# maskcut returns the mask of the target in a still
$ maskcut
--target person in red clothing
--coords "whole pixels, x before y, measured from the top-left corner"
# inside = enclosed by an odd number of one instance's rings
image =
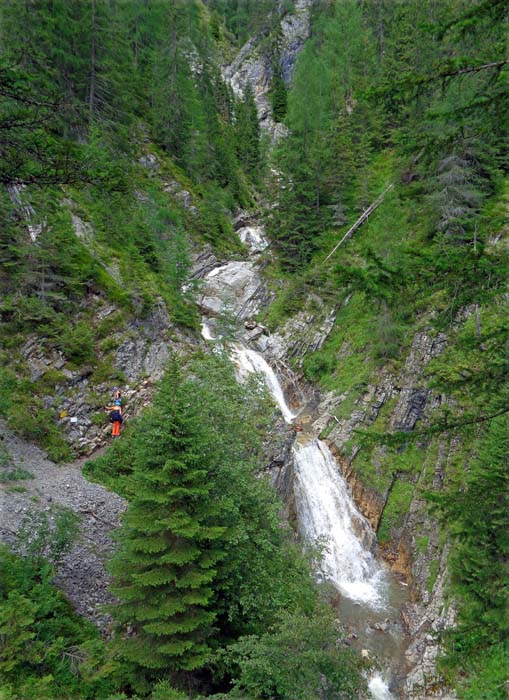
[[[112,406],[107,406],[106,408],[110,413],[110,421],[112,424],[112,437],[116,437],[120,436],[121,430],[121,425],[123,421],[122,412],[122,398],[120,390],[116,387],[114,390],[114,397]]]

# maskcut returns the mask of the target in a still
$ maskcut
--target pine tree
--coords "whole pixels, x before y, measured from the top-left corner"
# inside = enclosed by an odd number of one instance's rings
[[[270,98],[272,109],[274,119],[278,122],[282,122],[285,118],[287,110],[287,89],[281,73],[281,67],[279,61],[275,61],[273,64],[272,83],[270,95]]]
[[[243,98],[237,103],[236,110],[236,122],[237,152],[240,161],[251,176],[255,176],[260,163],[260,131],[257,110],[251,85],[248,83],[245,90]]]
[[[113,590],[121,601],[113,612],[121,627],[128,635],[122,642],[122,654],[140,666],[149,669],[189,670],[204,665],[208,652],[207,638],[216,613],[209,608],[217,564],[225,555],[223,543],[225,528],[217,524],[217,515],[211,493],[213,486],[213,477],[204,461],[207,431],[200,418],[195,404],[189,402],[185,383],[176,364],[173,364],[162,385],[156,406],[146,413],[138,431],[133,453],[133,499],[125,516],[119,551],[112,565],[114,580]]]

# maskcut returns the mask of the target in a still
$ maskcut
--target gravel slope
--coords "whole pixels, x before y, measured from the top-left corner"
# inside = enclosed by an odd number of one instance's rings
[[[87,481],[82,473],[83,460],[74,463],[58,465],[49,460],[43,451],[16,436],[0,420],[0,440],[10,460],[9,469],[23,469],[33,474],[34,478],[0,483],[0,540],[11,545],[23,520],[30,511],[46,511],[51,516],[52,506],[57,505],[69,508],[80,517],[80,533],[75,544],[59,565],[55,582],[67,596],[77,611],[102,627],[108,626],[110,618],[102,608],[104,604],[112,602],[113,598],[108,590],[109,578],[105,568],[105,562],[111,554],[113,548],[112,531],[119,523],[120,516],[126,506],[125,501],[102,486]],[[14,491],[13,487],[23,487],[25,492]]]

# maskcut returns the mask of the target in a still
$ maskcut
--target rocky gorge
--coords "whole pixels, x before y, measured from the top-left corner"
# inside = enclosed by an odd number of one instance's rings
[[[443,196],[430,197],[416,170],[424,148],[403,173],[397,139],[382,150],[364,95],[370,88],[358,5],[299,0],[278,3],[264,28],[233,50],[233,36],[219,12],[199,2],[198,22],[210,23],[215,71],[210,82],[219,117],[212,147],[210,134],[173,158],[169,144],[155,146],[143,125],[135,143],[132,201],[141,207],[131,223],[113,208],[117,191],[100,203],[65,185],[54,207],[69,224],[68,234],[91,270],[74,284],[79,289],[68,308],[59,287],[65,277],[55,274],[47,292],[45,257],[37,270],[31,322],[0,351],[7,370],[0,378],[0,510],[0,540],[19,551],[18,534],[38,518],[47,518],[51,530],[61,512],[75,514],[78,531],[74,545],[56,564],[56,583],[78,612],[109,636],[112,622],[103,605],[113,602],[107,563],[115,550],[114,535],[128,504],[124,498],[87,479],[87,461],[101,456],[111,443],[107,411],[113,388],[121,388],[127,426],[150,407],[172,358],[218,354],[231,360],[239,384],[256,374],[272,412],[258,466],[276,489],[293,540],[321,548],[312,568],[345,631],[345,640],[371,668],[366,673],[372,700],[454,700],[457,696],[442,664],[444,634],[461,624],[461,604],[451,583],[456,534],[431,503],[469,478],[481,429],[464,439],[448,432],[447,421],[461,403],[456,390],[472,380],[490,386],[483,369],[500,337],[490,284],[501,272],[497,267],[474,293],[482,264],[491,264],[505,244],[503,235],[479,242],[476,222],[472,247],[459,255],[445,235],[433,249],[431,228],[444,226],[449,200],[438,225],[427,210]],[[45,209],[23,184],[7,187],[13,220],[26,239],[23,250],[28,261],[48,232]],[[312,83],[334,85],[334,75],[349,70],[367,80],[365,92],[346,81],[335,86],[334,128],[307,141],[315,126]],[[196,46],[185,38],[181,90],[190,89],[204,68]],[[457,173],[474,166],[467,156],[442,160],[431,183],[458,176],[462,182],[477,183],[476,177]],[[251,98],[258,159],[266,171],[256,173],[239,129],[249,107]],[[309,65],[299,83],[307,104],[298,106],[292,88],[301,49],[312,46],[319,58],[304,50]],[[273,113],[274,82],[281,77],[289,119]],[[192,168],[202,155],[218,177],[208,190],[207,177]],[[308,159],[285,151],[284,144],[302,138]],[[384,63],[385,25],[381,18],[375,45]],[[439,365],[455,345],[459,348],[454,368]],[[355,232],[336,259],[328,260],[345,240],[341,226]],[[40,308],[54,294],[56,312],[46,318]],[[495,199],[483,220],[502,220]],[[351,44],[326,24],[329,11]],[[55,433],[60,451],[39,449]],[[17,329],[11,300],[3,313]],[[326,160],[329,147],[342,155],[332,164]],[[192,123],[197,138],[207,111]],[[465,261],[465,286],[454,276]],[[157,128],[172,128],[165,112]],[[237,179],[231,184],[224,172],[231,166]],[[105,245],[116,234],[118,249]],[[474,207],[477,195],[469,193],[468,207]],[[488,310],[479,311],[485,291]],[[231,126],[232,143],[222,140]],[[446,429],[435,420],[445,415]],[[442,273],[446,282],[433,286]]]
[[[443,348],[445,337],[432,338],[421,331],[415,337],[400,375],[382,373],[357,401],[348,417],[338,419],[333,413],[347,397],[330,392],[323,395],[303,378],[301,367],[306,354],[317,351],[326,342],[334,323],[335,313],[316,296],[308,298],[309,311],[301,311],[273,334],[253,318],[270,302],[270,294],[260,266],[259,240],[265,241],[262,225],[256,223],[257,240],[249,242],[241,225],[238,232],[247,242],[247,260],[219,261],[204,249],[197,252],[193,266],[195,277],[201,280],[197,304],[213,332],[224,315],[233,317],[239,340],[263,354],[277,373],[291,405],[304,407],[297,421],[325,436],[352,490],[356,505],[377,532],[392,485],[380,491],[368,485],[356,471],[354,462],[360,448],[344,446],[354,438],[358,426],[375,424],[385,403],[391,402],[390,423],[411,430],[440,397],[429,397],[411,382],[422,374],[427,362]],[[80,474],[81,461],[70,467],[54,467],[38,452],[10,436],[4,424],[5,446],[16,466],[28,463],[37,478],[26,492],[5,500],[3,510],[14,530],[19,526],[33,496],[39,501],[37,507],[47,508],[53,499],[60,503],[60,489],[66,497],[62,503],[80,514],[83,537],[63,563],[58,581],[82,613],[103,624],[99,606],[108,601],[107,580],[102,562],[109,552],[108,534],[117,523],[122,501],[100,487],[91,486]],[[446,602],[447,554],[426,511],[426,505],[416,492],[403,523],[391,532],[390,542],[380,547],[380,555],[399,578],[410,586],[411,600],[402,611],[410,642],[406,652],[408,667],[404,698],[451,697],[441,690],[434,663],[439,650],[434,633],[453,623],[455,610]],[[129,326],[126,336],[119,335],[114,360],[124,373],[127,419],[147,405],[171,352],[185,352],[203,342],[196,338],[176,335],[162,305],[148,320]],[[68,439],[87,455],[103,445],[108,427],[94,424],[86,418],[97,409],[89,398],[108,391],[108,385],[90,385],[82,372],[66,379],[73,398],[63,399],[64,390],[52,399],[78,418],[78,423],[68,423]],[[295,519],[293,444],[296,432],[281,420],[267,438],[266,467],[287,506],[288,518]],[[24,349],[33,372],[63,370],[60,357],[41,355],[35,338]],[[442,449],[434,469],[434,479],[440,479],[446,456]],[[426,550],[417,547],[418,538],[427,538]],[[430,588],[430,569],[439,564]],[[47,469],[57,470],[58,480],[46,474]],[[93,543],[93,559],[83,552]],[[239,215],[236,222],[245,224],[245,215]],[[62,477],[69,486],[59,489]],[[13,533],[3,532],[7,542]]]

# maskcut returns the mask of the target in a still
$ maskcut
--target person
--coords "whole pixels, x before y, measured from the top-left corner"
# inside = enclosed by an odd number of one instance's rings
[[[112,424],[112,437],[116,437],[120,436],[121,430],[121,425],[123,421],[122,412],[122,397],[121,392],[116,386],[114,389],[114,396],[113,400],[112,405],[105,407],[110,413],[110,421]]]

